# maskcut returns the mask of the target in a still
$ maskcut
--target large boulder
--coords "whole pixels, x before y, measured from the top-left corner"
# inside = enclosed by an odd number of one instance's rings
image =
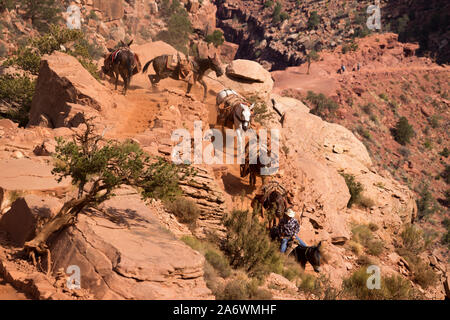
[[[46,197],[29,194],[19,198],[13,202],[11,209],[4,214],[0,219],[0,230],[6,232],[12,241],[19,246],[23,246],[24,242],[31,240],[35,235],[39,225],[56,215],[57,212],[62,205],[58,199],[50,197]]]
[[[46,55],[42,58],[41,63],[40,70],[30,112],[30,117],[29,126],[43,126],[55,128],[60,127],[75,127],[79,125],[81,120],[81,115],[83,112],[88,116],[98,116],[100,111],[106,109],[112,109],[116,104],[109,90],[103,86],[79,63],[77,59],[69,55],[60,52],[56,52],[51,55]]]
[[[203,276],[204,257],[174,237],[170,232],[161,226],[153,210],[142,201],[139,195],[128,189],[118,192],[118,196],[102,204],[99,211],[102,215],[97,214],[88,216],[81,214],[76,225],[67,229],[57,236],[50,244],[51,252],[54,263],[53,270],[64,269],[71,265],[79,266],[81,273],[81,287],[90,291],[96,299],[213,299],[210,290],[206,287]]]
[[[65,178],[59,184],[56,180],[55,177],[51,172],[53,167],[47,164],[31,160],[32,159],[21,158],[23,159],[12,159],[0,160],[0,188],[3,194],[2,201],[0,204],[0,213],[8,208],[11,204],[11,199],[15,197],[14,195],[25,193],[46,193],[63,194],[68,191],[70,191],[72,186],[69,178]]]
[[[218,91],[224,88],[232,89],[245,97],[255,97],[265,102],[268,102],[273,88],[274,82],[269,72],[262,67],[259,63],[248,60],[234,60],[226,67],[226,71],[224,75],[218,78],[217,79],[214,73],[210,73],[209,76],[216,81],[209,82],[214,89]]]
[[[227,66],[226,71],[227,76],[231,78],[235,78],[254,82],[265,82],[268,77],[270,77],[270,73],[266,70],[258,63],[254,61],[248,60],[239,59],[233,61]]]

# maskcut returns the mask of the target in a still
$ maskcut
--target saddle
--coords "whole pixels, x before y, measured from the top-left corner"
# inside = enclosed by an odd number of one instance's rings
[[[223,102],[218,107],[217,123],[223,124],[224,126],[228,126],[228,125],[232,126],[234,121],[233,117],[235,110],[235,109],[239,104],[243,104],[248,105],[248,103],[242,98],[237,95],[233,94],[232,94],[225,97]]]
[[[167,59],[166,68],[173,71],[177,69],[179,65],[181,58],[178,54],[171,54],[173,55],[168,55]]]
[[[264,203],[270,195],[272,192],[276,191],[280,193],[285,199],[286,201],[287,192],[285,188],[281,185],[280,185],[278,181],[273,180],[271,181],[270,181],[262,187],[262,190],[261,190],[263,194],[262,201]]]

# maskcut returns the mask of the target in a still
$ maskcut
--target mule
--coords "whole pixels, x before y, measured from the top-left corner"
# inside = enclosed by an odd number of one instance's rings
[[[243,146],[243,135],[251,128],[251,112],[256,104],[249,104],[233,90],[229,89],[224,89],[217,94],[216,99],[216,103],[217,119],[216,123],[222,125],[222,128],[227,127],[236,130],[237,137],[239,145]],[[220,108],[221,104],[225,107]]]
[[[115,90],[117,90],[118,85],[119,75],[123,78],[123,93],[125,96],[128,88],[129,88],[132,76],[137,73],[140,72],[141,66],[139,59],[139,57],[130,50],[130,46],[134,40],[131,40],[128,44],[124,44],[121,40],[120,44],[120,48],[115,50],[108,48],[109,52],[110,52],[105,59],[104,64],[102,67],[102,72],[105,74],[110,76],[115,79]]]
[[[203,101],[206,101],[207,91],[207,85],[203,78],[206,72],[211,69],[215,72],[217,77],[223,76],[222,66],[216,52],[216,54],[212,57],[208,56],[207,58],[189,57],[188,62],[188,68],[190,68],[193,73],[193,81],[188,83],[186,94],[189,94],[194,83],[198,82],[204,87],[204,94]],[[181,70],[182,66],[179,62],[176,68],[170,69],[167,64],[168,60],[171,55],[162,55],[156,57],[145,64],[142,72],[146,73],[150,64],[152,64],[156,74],[148,76],[152,86],[156,86],[161,80],[169,77],[176,80],[180,80],[180,76],[183,77]],[[186,80],[182,78],[181,80]]]
[[[263,188],[263,193],[255,195],[255,196],[251,203],[251,207],[256,211],[259,207],[262,218],[264,218],[264,209],[268,210],[269,229],[276,225],[286,211],[288,206],[288,202],[287,195],[283,188],[275,188],[267,190],[270,187],[266,185]]]
[[[240,177],[244,178],[249,175],[249,185],[253,188],[256,184],[256,177],[260,176],[262,180],[262,184],[264,185],[265,177],[274,173],[280,168],[274,164],[278,164],[278,158],[277,154],[269,156],[269,151],[267,147],[262,150],[249,150],[249,143],[247,143],[245,149],[245,162],[240,165]],[[251,163],[250,159],[256,159],[256,163]],[[254,154],[251,156],[249,155]]]
[[[302,268],[305,269],[307,261],[311,264],[315,272],[319,273],[321,271],[320,267],[321,261],[321,255],[320,251],[321,245],[321,240],[317,246],[305,246],[299,245],[292,250],[289,254],[294,256],[297,262],[299,262]]]

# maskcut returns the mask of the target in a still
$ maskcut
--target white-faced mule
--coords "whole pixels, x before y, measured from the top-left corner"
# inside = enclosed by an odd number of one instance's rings
[[[233,90],[229,89],[224,89],[217,94],[216,99],[216,105],[217,117],[216,124],[236,130],[238,141],[239,144],[243,146],[243,134],[251,128],[251,112],[254,107],[254,104],[250,104]]]

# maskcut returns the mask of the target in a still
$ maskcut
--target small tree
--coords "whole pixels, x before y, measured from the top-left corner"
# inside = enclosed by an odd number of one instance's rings
[[[318,15],[317,11],[313,11],[310,16],[307,23],[307,26],[309,30],[315,29],[319,26],[321,17]]]
[[[62,8],[59,5],[56,0],[42,0],[38,1],[34,0],[23,0],[20,5],[22,10],[24,10],[24,17],[31,20],[33,25],[40,31],[47,31],[51,24],[57,24],[62,18],[60,14],[62,12]]]
[[[344,178],[350,193],[351,197],[348,202],[347,207],[350,208],[354,203],[358,203],[359,202],[361,198],[361,194],[364,189],[360,182],[356,182],[354,176],[350,174],[341,174]]]
[[[212,34],[206,36],[206,38],[205,38],[208,43],[213,43],[215,47],[217,47],[223,44],[225,40],[223,34],[223,32],[219,30],[215,30]]]
[[[25,243],[25,249],[33,258],[35,253],[41,254],[47,250],[46,241],[53,233],[73,223],[80,212],[87,208],[97,206],[108,199],[114,196],[114,190],[123,185],[127,185],[135,187],[139,190],[144,198],[173,198],[181,193],[178,182],[193,173],[187,166],[179,167],[160,158],[151,158],[144,153],[137,143],[130,141],[119,142],[115,141],[106,141],[99,135],[95,134],[94,130],[93,119],[89,118],[85,120],[86,128],[82,133],[76,134],[71,142],[61,138],[57,138],[57,146],[55,150],[55,166],[52,173],[58,176],[58,181],[66,177],[71,177],[73,185],[78,186],[78,195],[66,202],[56,216],[49,221],[37,234],[34,239]]]
[[[225,251],[230,259],[230,264],[237,268],[241,267],[252,275],[263,275],[271,271],[276,271],[281,272],[282,264],[281,258],[278,252],[278,248],[272,244],[263,225],[258,221],[257,217],[248,211],[235,210],[231,213],[224,217],[224,224],[227,229],[227,236],[224,247]]]
[[[406,117],[401,117],[397,123],[396,126],[393,131],[394,137],[395,140],[402,145],[405,145],[410,142],[410,140],[415,134],[415,132],[413,128],[409,123]]]
[[[307,74],[309,75],[310,73],[310,69],[311,61],[317,61],[319,60],[319,56],[317,52],[315,50],[311,50],[307,55],[307,61],[308,65]]]
[[[187,52],[187,47],[189,40],[189,35],[193,32],[192,25],[190,21],[187,13],[185,9],[180,4],[178,0],[174,0],[168,10],[171,14],[166,17],[167,21],[168,29],[162,31],[158,33],[157,38],[173,46],[178,50],[186,54]]]

